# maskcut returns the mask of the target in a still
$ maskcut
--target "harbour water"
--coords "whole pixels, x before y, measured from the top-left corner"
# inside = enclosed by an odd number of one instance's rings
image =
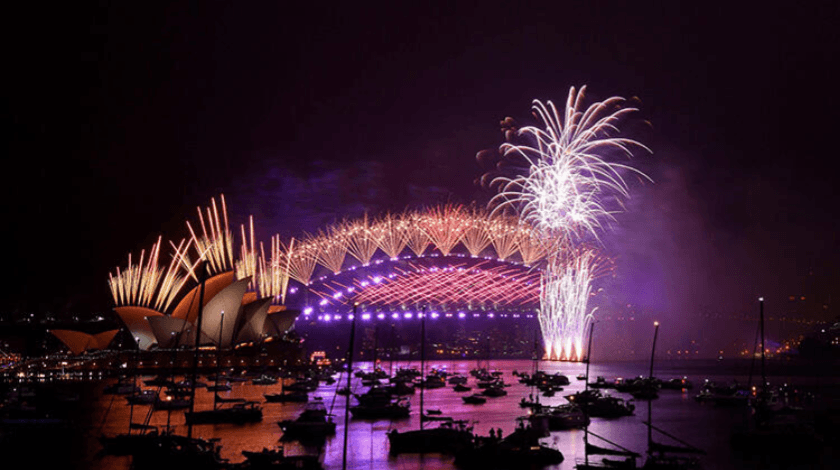
[[[652,401],[652,421],[657,427],[707,452],[700,459],[705,469],[780,468],[837,468],[840,456],[827,444],[822,454],[815,456],[796,456],[797,449],[789,449],[792,460],[785,462],[748,457],[732,450],[730,440],[732,429],[744,422],[744,414],[738,409],[716,407],[694,401],[699,387],[705,379],[724,384],[734,382],[747,383],[749,370],[738,364],[697,361],[683,361],[664,364],[656,368],[654,375],[662,379],[687,377],[695,386],[689,390],[662,390],[658,399]],[[123,396],[101,394],[106,382],[101,382],[89,390],[78,406],[87,416],[82,429],[76,428],[66,441],[76,443],[63,461],[64,467],[103,470],[130,469],[130,457],[100,456],[97,435],[126,432],[129,421],[143,422],[150,406],[127,407]],[[489,435],[491,429],[501,428],[506,435],[516,427],[516,418],[527,414],[527,409],[519,408],[518,401],[533,391],[519,382],[512,372],[532,372],[533,362],[525,360],[495,360],[483,365],[503,372],[503,379],[510,385],[507,396],[487,399],[486,405],[467,405],[460,398],[465,394],[453,392],[452,386],[425,391],[424,408],[441,410],[443,415],[471,422],[477,435]],[[257,450],[278,446],[282,433],[277,422],[284,419],[294,419],[305,405],[298,403],[266,403],[262,394],[279,392],[281,385],[256,385],[249,383],[232,383],[232,391],[219,393],[222,397],[255,400],[263,404],[263,422],[243,425],[196,425],[193,431],[197,437],[221,439],[222,456],[233,462],[243,461],[241,450]],[[419,427],[419,391],[410,397],[412,410],[410,418],[395,421],[350,419],[348,469],[437,469],[454,468],[453,457],[436,455],[411,455],[389,456],[387,434],[390,429],[407,430]],[[283,442],[287,454],[320,453],[325,469],[342,468],[345,397],[335,395],[336,388],[345,385],[346,376],[341,382],[321,386],[309,395],[321,397],[338,425],[336,434],[321,448],[304,447],[295,442]],[[647,402],[635,401],[635,416],[613,419],[592,418],[590,431],[644,455],[647,448]],[[772,384],[790,383],[800,390],[815,394],[818,400],[830,400],[839,395],[840,380],[823,374],[801,375],[801,371],[791,367],[789,376],[785,370],[768,376]],[[555,431],[542,442],[561,451],[566,459],[560,464],[549,468],[555,470],[573,469],[576,461],[584,458],[583,430]],[[585,363],[542,362],[539,367],[549,373],[561,372],[569,377],[571,384],[551,398],[539,397],[542,403],[550,405],[566,403],[564,396],[583,389],[585,383],[575,377],[585,371]],[[647,375],[647,363],[617,362],[591,365],[590,377],[603,376],[608,379]],[[183,412],[159,412],[151,413],[149,423],[160,427],[171,426],[179,433],[186,433]],[[436,368],[468,376],[476,361],[428,361],[427,371]],[[212,408],[213,393],[200,390],[195,409]],[[361,394],[365,389],[354,376],[354,391]],[[420,367],[417,363],[400,362],[392,367]],[[358,368],[370,371],[371,363],[359,363]],[[629,395],[610,390],[613,395],[628,399]],[[657,441],[674,444],[666,436]],[[31,455],[35,462],[47,456]],[[475,387],[475,379],[471,377],[468,386]]]

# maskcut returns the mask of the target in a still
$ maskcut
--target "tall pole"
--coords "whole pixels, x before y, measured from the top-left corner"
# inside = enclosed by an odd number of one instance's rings
[[[351,324],[350,341],[349,347],[346,358],[347,370],[347,388],[348,392],[346,396],[343,444],[343,454],[342,469],[346,470],[347,466],[347,453],[348,443],[349,421],[350,394],[351,386],[352,370],[354,343],[355,338],[356,322],[357,302],[354,302],[353,307],[353,316]]]
[[[762,393],[766,400],[766,384],[767,384],[765,368],[765,351],[764,320],[764,298],[759,296],[760,310],[760,327],[761,343],[760,341],[761,349],[761,364],[762,386]]]
[[[653,400],[648,400],[648,452],[651,453],[652,435],[652,404]],[[659,321],[654,322],[655,327],[655,331],[651,355],[649,378],[652,380],[653,376],[653,362],[657,337],[658,335]]]
[[[654,356],[659,326],[659,321],[654,322],[655,327],[655,331],[652,348],[651,355],[649,377],[651,380],[653,377],[653,372]]]
[[[207,275],[207,263],[206,260],[202,263],[199,279],[200,283],[199,298],[197,322],[196,326],[193,363],[191,385],[191,397],[189,409],[190,416],[194,413],[195,395],[195,387],[197,378],[198,358],[198,351],[200,346],[201,330],[206,279]],[[192,420],[188,420],[188,438],[192,438]]]
[[[590,328],[588,341],[586,361],[586,372],[585,387],[585,391],[588,391],[590,362],[592,347],[592,339],[594,327],[594,321],[590,324]]]
[[[222,341],[223,335],[222,335],[224,320],[224,313],[222,310],[221,315],[219,338],[217,347],[216,352],[216,368],[214,396],[214,405],[213,409],[217,410],[218,394],[219,373],[220,367],[220,352],[222,345]]]
[[[427,384],[426,380],[425,371],[425,307],[423,307],[421,313],[421,351],[420,349],[421,356],[421,380],[420,409],[420,430],[423,430],[424,423],[423,419],[424,403],[424,391]]]

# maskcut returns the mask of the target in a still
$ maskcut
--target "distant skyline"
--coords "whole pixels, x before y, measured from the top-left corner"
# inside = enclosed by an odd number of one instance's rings
[[[654,184],[632,183],[627,208],[603,242],[616,261],[616,277],[603,283],[606,308],[631,304],[646,318],[662,318],[681,331],[701,330],[701,312],[749,312],[759,294],[768,298],[767,310],[782,308],[789,295],[814,297],[814,315],[835,318],[838,280],[838,221],[830,162],[836,109],[837,4],[817,1],[795,7],[727,5],[628,5],[552,2],[525,9],[506,4],[459,3],[433,6],[173,5],[161,10],[118,4],[61,5],[48,12],[21,5],[11,18],[6,94],[9,165],[3,191],[10,276],[0,310],[64,314],[109,311],[108,273],[159,237],[180,240],[197,207],[224,192],[235,227],[253,213],[261,240],[277,232],[288,238],[339,219],[450,201],[485,204],[492,194],[474,183],[484,172],[474,155],[502,144],[499,122],[509,116],[521,123],[532,123],[531,99],[564,101],[570,86],[588,85],[587,104],[614,95],[632,98],[640,109],[620,126],[654,151],[652,155],[639,154],[629,163],[651,176]]]

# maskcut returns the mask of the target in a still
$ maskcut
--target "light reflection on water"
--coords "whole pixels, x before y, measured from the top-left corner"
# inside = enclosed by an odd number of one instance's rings
[[[760,463],[749,463],[732,454],[729,446],[730,428],[744,420],[738,412],[698,404],[692,398],[705,378],[729,384],[734,378],[746,384],[747,376],[733,376],[729,370],[716,375],[709,367],[686,369],[692,363],[679,363],[658,370],[655,375],[663,379],[686,376],[694,382],[695,389],[684,392],[663,390],[653,404],[653,420],[655,425],[706,451],[708,455],[701,457],[705,468],[762,468]],[[473,422],[475,434],[488,435],[491,428],[501,428],[506,435],[515,428],[515,418],[527,414],[517,403],[529,394],[530,388],[517,382],[511,371],[532,372],[533,362],[525,360],[493,360],[489,368],[504,371],[503,379],[510,385],[507,396],[488,399],[485,405],[466,405],[460,397],[473,392],[455,393],[450,386],[425,391],[424,408],[442,410],[444,416]],[[453,468],[453,457],[434,455],[413,455],[389,456],[386,432],[394,428],[401,430],[416,429],[419,425],[419,391],[411,397],[412,411],[410,418],[393,422],[350,419],[348,469],[428,469]],[[194,427],[194,435],[205,438],[221,438],[222,456],[233,462],[243,461],[241,450],[259,450],[277,445],[282,433],[276,422],[285,419],[294,419],[305,405],[296,403],[263,403],[263,422],[245,425],[202,425]],[[340,469],[342,465],[345,397],[335,395],[335,389],[347,383],[344,379],[330,386],[322,385],[309,396],[321,396],[338,425],[336,435],[327,440],[323,448],[305,447],[296,442],[284,442],[287,454],[322,453],[325,469]],[[612,420],[594,418],[590,426],[591,431],[642,454],[647,447],[647,403],[637,402],[635,416]],[[91,435],[120,433],[127,429],[130,410],[123,397],[104,395],[94,408],[92,421],[97,429]],[[583,430],[554,432],[542,442],[561,451],[566,459],[551,470],[573,469],[576,460],[584,457]],[[540,368],[550,373],[561,372],[569,377],[571,384],[551,398],[540,397],[541,402],[551,405],[566,403],[565,395],[581,390],[585,384],[574,377],[585,371],[585,365],[577,363],[541,363]],[[647,373],[646,365],[639,363],[592,364],[590,377],[603,376],[610,380],[615,377],[633,377]],[[219,394],[224,397],[235,397],[264,402],[263,394],[280,392],[280,385],[264,386],[233,382],[231,391]],[[178,433],[186,433],[183,412],[157,412],[151,415],[150,424],[165,426],[168,420]],[[426,369],[445,366],[448,372],[466,375],[476,366],[475,361],[430,361]],[[129,467],[129,458],[91,457],[90,469],[124,469]],[[196,410],[212,408],[212,393],[202,391],[198,396]],[[149,406],[135,406],[133,422],[142,422]],[[361,394],[365,389],[354,376],[354,391]],[[416,363],[394,363],[394,367],[420,366]],[[98,450],[98,444],[92,439],[90,456]],[[371,363],[360,363],[359,367],[370,371]],[[470,377],[469,385],[476,391],[474,378]],[[629,395],[612,392],[628,400]]]

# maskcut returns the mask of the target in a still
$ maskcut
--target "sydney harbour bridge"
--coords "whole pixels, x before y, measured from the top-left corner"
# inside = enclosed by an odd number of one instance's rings
[[[253,216],[235,230],[230,226],[224,197],[197,211],[197,221],[185,223],[189,236],[177,243],[168,242],[169,262],[162,264],[164,245],[162,237],[151,247],[138,254],[129,254],[127,266],[117,267],[109,279],[115,310],[141,349],[193,345],[199,304],[204,305],[200,341],[226,347],[285,334],[298,321],[336,323],[353,319],[354,307],[359,321],[376,323],[385,320],[507,318],[533,322],[539,311],[542,269],[547,250],[531,229],[512,216],[491,214],[482,209],[451,204],[412,211],[344,221],[322,229],[317,234],[284,240],[274,235],[267,245],[256,241]],[[199,280],[201,268],[207,270],[203,296]]]

